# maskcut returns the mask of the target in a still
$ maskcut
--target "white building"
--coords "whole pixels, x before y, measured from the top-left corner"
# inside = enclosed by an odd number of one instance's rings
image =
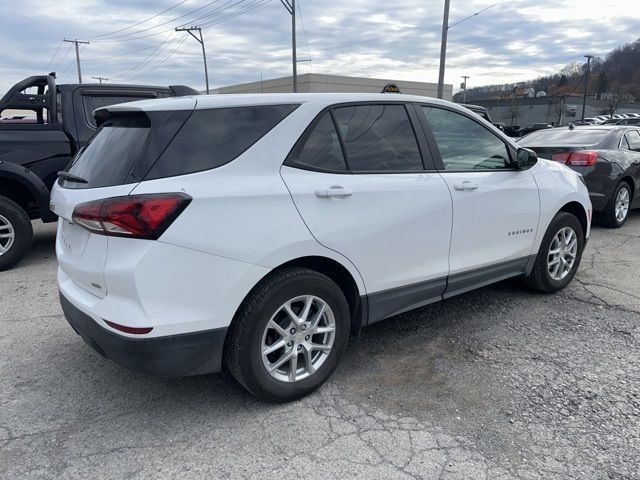
[[[354,77],[309,73],[298,76],[298,92],[303,93],[337,93],[341,92],[362,93],[380,93],[387,88],[391,91],[399,90],[399,93],[432,97],[437,97],[437,84],[433,83],[386,79],[377,79],[361,77]],[[288,93],[293,91],[292,77],[285,77],[218,88],[217,92],[222,94],[243,93]],[[452,99],[453,89],[452,84],[444,84],[444,97],[447,101]]]

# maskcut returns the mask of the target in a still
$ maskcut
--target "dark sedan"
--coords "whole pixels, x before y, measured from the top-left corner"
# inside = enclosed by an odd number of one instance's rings
[[[517,142],[522,146],[535,150],[540,157],[561,162],[582,174],[587,184],[597,221],[603,225],[616,228],[622,226],[627,220],[629,209],[640,208],[640,128],[633,126],[616,126],[592,126],[561,128],[537,131],[522,138]]]

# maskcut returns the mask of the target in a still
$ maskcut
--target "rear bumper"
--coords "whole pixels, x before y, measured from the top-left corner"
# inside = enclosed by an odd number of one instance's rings
[[[122,336],[107,330],[98,324],[95,320],[75,306],[60,292],[60,300],[63,311],[67,320],[84,341],[102,355],[126,367],[152,375],[164,377],[176,377],[218,372],[221,368],[223,349],[227,328],[150,338],[134,338]]]

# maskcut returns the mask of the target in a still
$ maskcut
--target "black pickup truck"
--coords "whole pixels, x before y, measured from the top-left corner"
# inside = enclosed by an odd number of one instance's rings
[[[66,84],[56,85],[54,75],[31,76],[16,84],[0,100],[0,271],[10,268],[22,259],[30,249],[33,238],[32,220],[41,218],[43,222],[56,222],[56,217],[49,209],[50,190],[57,179],[57,175],[94,134],[97,128],[92,111],[104,106],[136,100],[198,94],[196,90],[183,86],[172,86],[166,87],[101,84]],[[19,111],[20,115],[11,115],[11,110]]]

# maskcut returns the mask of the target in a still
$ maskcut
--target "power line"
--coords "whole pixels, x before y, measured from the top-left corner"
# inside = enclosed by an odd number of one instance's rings
[[[175,38],[176,34],[175,32],[170,33],[161,44],[157,45],[155,49],[146,57],[144,59],[128,70],[120,74],[116,75],[117,78],[122,78],[126,77],[130,74],[138,70],[146,64],[150,62],[151,60],[162,48],[164,46]]]
[[[97,35],[88,38],[89,40],[92,39],[108,36],[121,32],[142,24],[159,16],[169,11],[174,9],[183,4],[189,0],[183,0],[178,3],[146,19],[133,24],[128,26],[105,34]]]
[[[450,29],[459,24],[484,12],[502,3],[507,0],[501,0],[497,2],[473,14],[460,20],[460,21],[456,22],[453,24],[448,26],[449,30]]]
[[[61,41],[56,49],[54,54],[49,61],[45,67],[44,70],[47,70],[57,55],[60,49],[64,42],[65,41]]]
[[[56,64],[53,69],[53,70],[57,70],[63,63],[66,58],[73,47],[70,44],[68,48],[68,49],[58,62]]]
[[[144,77],[154,71],[158,68],[175,53],[175,52],[189,37],[185,35],[172,51],[170,51],[168,55],[155,64],[152,68],[141,74],[130,78],[129,80],[133,80]]]
[[[206,8],[220,1],[221,0],[214,0],[198,8],[184,14],[161,23],[157,25],[153,26],[130,33],[122,35],[115,36],[100,40],[97,41],[102,42],[107,42],[128,41],[140,39],[168,32],[174,30],[171,28],[163,31],[140,36],[135,36],[158,27],[169,24]],[[127,38],[131,36],[134,36],[133,38]]]
[[[307,49],[307,53],[309,58],[309,61],[311,61],[311,54],[307,34],[302,13],[300,6],[300,1],[297,2],[298,6],[298,12],[300,15],[301,22],[306,45]]]
[[[272,0],[254,0],[252,3],[244,7],[240,10],[226,14],[226,15],[201,25],[202,29],[212,26],[217,25],[231,19],[248,12],[256,9],[271,2]]]
[[[157,47],[161,44],[156,44],[139,49],[131,51],[105,57],[101,57],[92,59],[85,59],[84,61],[85,63],[90,62],[99,62],[107,60],[114,58],[118,58],[136,53]]]

